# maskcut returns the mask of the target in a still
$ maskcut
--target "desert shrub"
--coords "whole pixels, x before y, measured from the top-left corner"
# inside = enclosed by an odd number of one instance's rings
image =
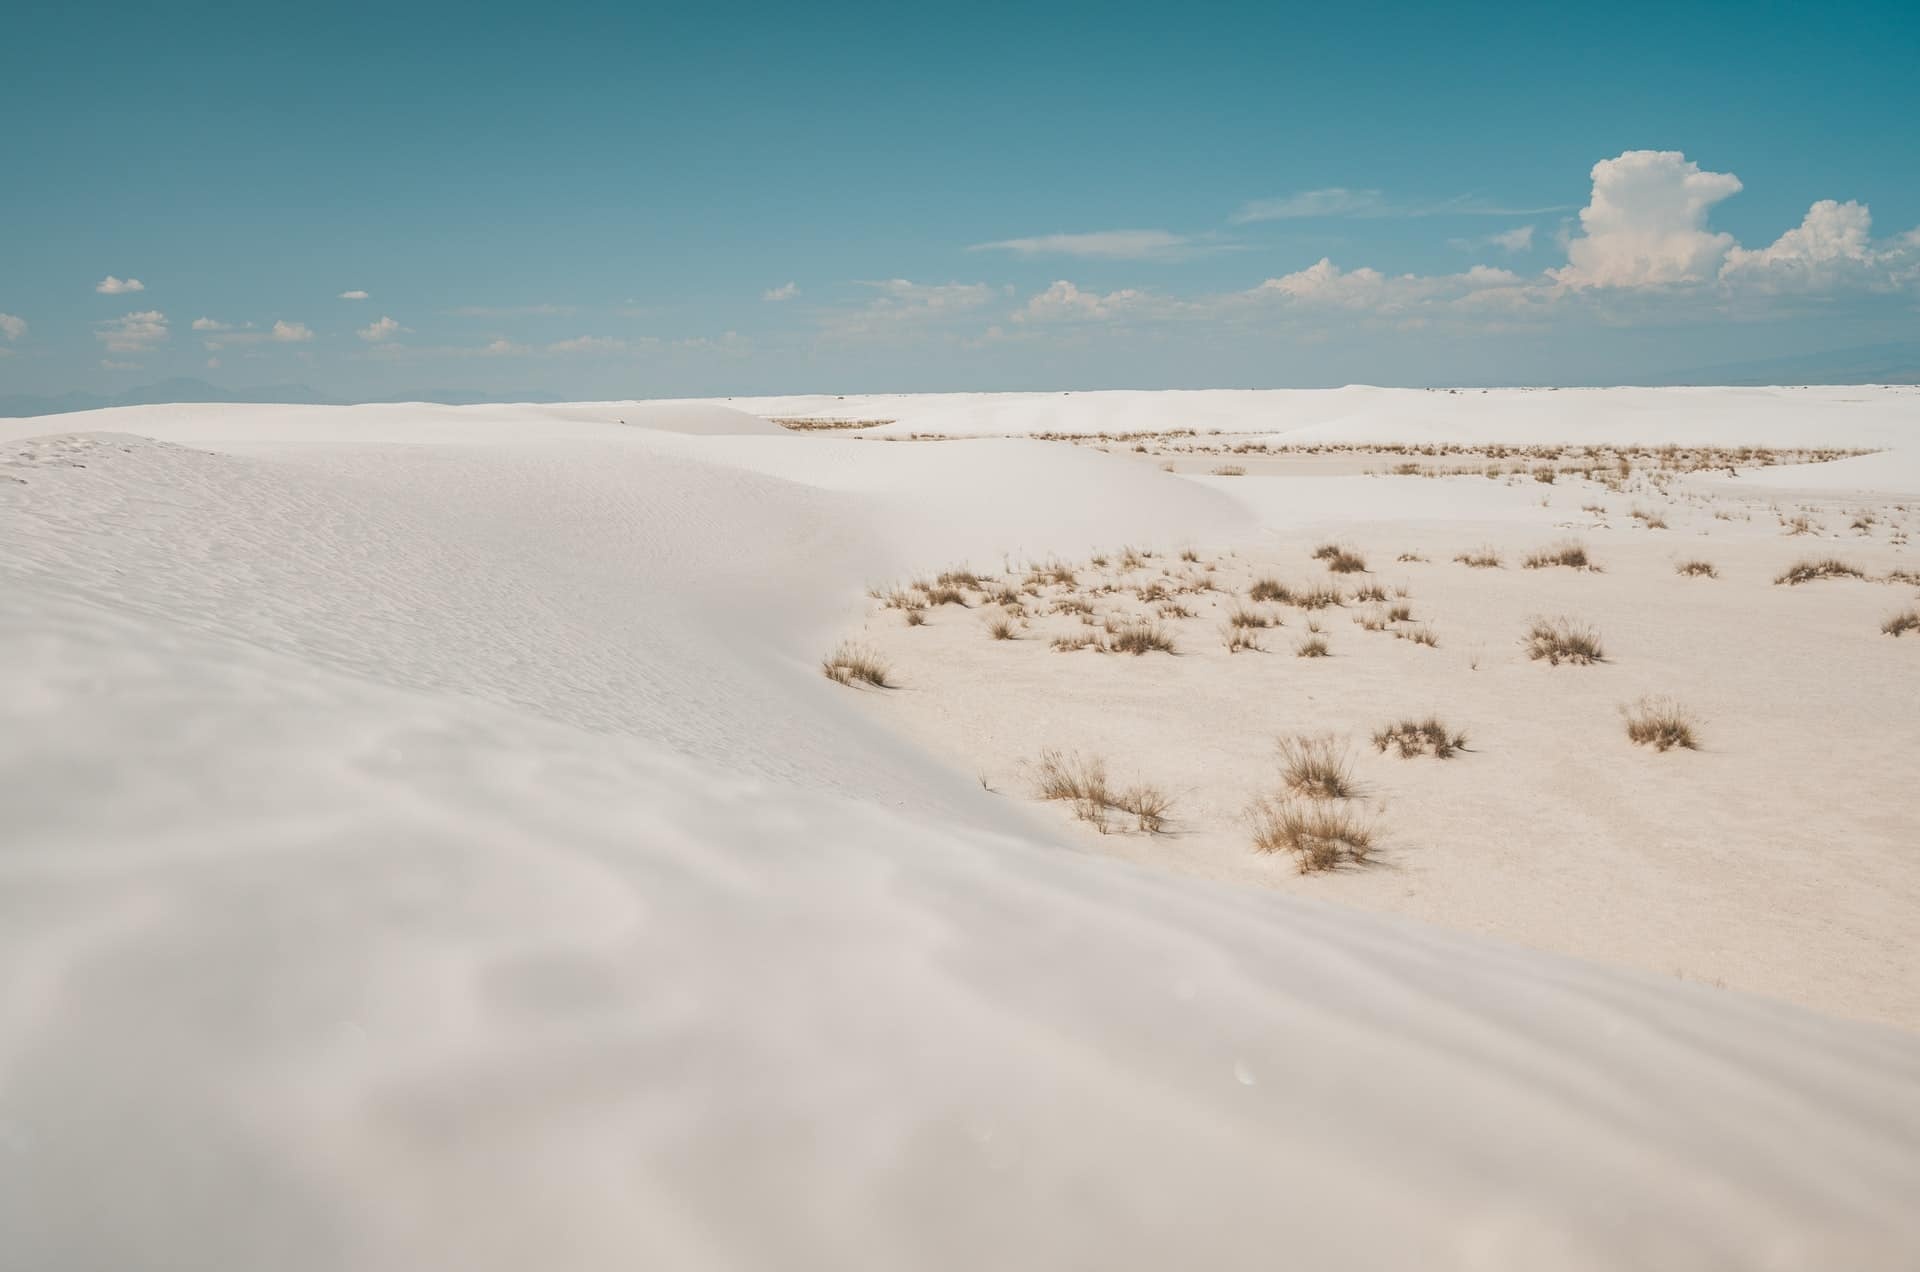
[[[1548,467],[1542,467],[1533,469],[1532,476],[1535,481],[1544,484],[1554,484],[1557,477],[1556,470]]]
[[[936,582],[940,585],[951,587],[963,587],[981,591],[984,585],[981,577],[970,570],[962,568],[943,572],[937,578]]]
[[[1396,748],[1401,757],[1410,758],[1429,753],[1440,759],[1447,759],[1466,748],[1466,736],[1464,732],[1448,730],[1437,716],[1430,715],[1422,720],[1405,718],[1373,731],[1372,744],[1380,753]]]
[[[1336,737],[1328,735],[1293,735],[1279,739],[1278,745],[1283,779],[1293,793],[1314,799],[1351,799],[1356,791],[1346,748]]]
[[[1139,783],[1124,788],[1114,800],[1114,807],[1135,817],[1137,829],[1148,834],[1160,834],[1173,805],[1173,799],[1160,788],[1151,784]]]
[[[1382,585],[1376,582],[1368,582],[1360,585],[1351,595],[1349,599],[1356,602],[1371,603],[1385,602],[1388,598],[1388,593]]]
[[[1500,568],[1502,564],[1501,554],[1494,547],[1489,545],[1470,551],[1457,554],[1454,560],[1474,568]]]
[[[1093,609],[1091,602],[1078,596],[1068,595],[1055,598],[1051,603],[1049,612],[1057,614],[1068,613],[1083,615],[1091,614]]]
[[[1796,585],[1821,579],[1845,577],[1864,578],[1864,573],[1858,568],[1838,558],[1829,556],[1821,558],[1805,558],[1795,563],[1774,579],[1776,585]]]
[[[1604,650],[1593,628],[1562,618],[1534,619],[1523,642],[1531,660],[1545,660],[1556,666],[1563,661],[1578,665],[1604,661]]]
[[[1684,561],[1678,562],[1675,568],[1677,573],[1683,576],[1718,578],[1717,569],[1711,562],[1698,559],[1691,559]]]
[[[851,685],[857,681],[881,688],[891,687],[888,678],[890,667],[875,651],[862,645],[846,642],[837,647],[822,663],[823,673],[838,684]]]
[[[1430,559],[1425,556],[1416,552],[1402,552],[1396,558],[1397,562],[1408,563],[1425,563]]]
[[[992,618],[987,625],[990,636],[995,640],[1008,641],[1016,638],[1017,627],[1012,618],[1003,615]]]
[[[1439,643],[1437,635],[1429,625],[1420,624],[1406,628],[1395,629],[1394,633],[1397,638],[1404,639],[1422,647],[1437,648]]]
[[[965,607],[969,604],[965,594],[955,587],[946,585],[935,585],[927,590],[926,595],[928,604],[933,605],[955,604]]]
[[[903,610],[906,626],[913,627],[925,625],[927,621],[924,609],[919,607]]]
[[[1629,513],[1634,519],[1639,520],[1647,529],[1665,529],[1669,526],[1661,513],[1635,505]]]
[[[1598,572],[1598,567],[1591,560],[1584,545],[1575,540],[1566,540],[1526,556],[1523,568],[1534,569],[1561,567]]]
[[[1387,619],[1390,623],[1406,622],[1411,620],[1411,607],[1404,603],[1396,603],[1388,610]]]
[[[1663,752],[1673,748],[1697,749],[1693,717],[1672,699],[1664,697],[1646,697],[1622,709],[1629,739],[1636,745],[1651,745],[1657,750]]]
[[[1920,587],[1920,571],[1897,569],[1893,569],[1883,576],[1883,581],[1894,584]]]
[[[1881,632],[1886,635],[1899,637],[1910,631],[1920,632],[1920,605],[1911,609],[1896,613],[1884,621],[1881,627]]]
[[[1303,639],[1295,648],[1296,655],[1305,658],[1313,658],[1326,657],[1330,655],[1330,646],[1326,639],[1319,635],[1312,635]]]
[[[1184,562],[1191,563],[1197,563],[1199,560],[1198,552],[1190,548],[1180,550],[1179,559]]]
[[[1084,632],[1068,635],[1060,635],[1053,637],[1050,643],[1053,651],[1060,652],[1076,652],[1081,650],[1092,649],[1098,652],[1106,652],[1108,647],[1104,635],[1098,632]]]
[[[1321,545],[1313,552],[1313,559],[1325,562],[1330,571],[1337,573],[1358,573],[1365,572],[1367,567],[1363,557],[1352,551],[1339,545],[1330,543]]]
[[[1327,584],[1315,584],[1293,594],[1292,603],[1306,610],[1317,610],[1333,606],[1338,606],[1344,603],[1344,597],[1339,589]]]
[[[1256,603],[1291,603],[1293,599],[1292,589],[1279,581],[1268,578],[1255,580],[1248,592],[1249,599]]]
[[[1230,626],[1237,628],[1265,628],[1278,625],[1275,619],[1264,613],[1248,609],[1243,606],[1237,606],[1228,613],[1227,621]]]
[[[1227,477],[1245,476],[1247,470],[1243,465],[1233,464],[1222,464],[1211,469],[1212,475]]]
[[[1357,613],[1353,616],[1353,621],[1367,631],[1372,632],[1386,631],[1389,621],[1385,611],[1377,608]]]
[[[1255,850],[1268,853],[1285,851],[1293,855],[1301,873],[1331,870],[1344,863],[1359,865],[1367,863],[1373,851],[1373,832],[1361,814],[1347,806],[1278,796],[1258,799],[1250,807],[1247,814]]]
[[[1189,619],[1196,616],[1195,612],[1184,605],[1177,602],[1168,601],[1157,607],[1156,615],[1163,619]]]

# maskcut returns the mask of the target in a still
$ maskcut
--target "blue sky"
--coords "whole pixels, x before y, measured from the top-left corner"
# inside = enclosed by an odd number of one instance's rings
[[[1920,308],[1920,12],[1905,4],[1319,5],[502,5],[27,5],[13,11],[0,55],[15,122],[0,134],[0,390],[101,392],[183,374],[234,387],[299,382],[343,397],[433,387],[593,396],[912,389],[1628,380],[1681,367],[1913,337]]]

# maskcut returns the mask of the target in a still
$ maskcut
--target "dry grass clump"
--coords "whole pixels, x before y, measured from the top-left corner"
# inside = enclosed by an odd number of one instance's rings
[[[1247,470],[1243,465],[1233,464],[1225,464],[1214,467],[1211,471],[1212,475],[1227,477],[1245,476]]]
[[[1091,615],[1093,608],[1091,602],[1081,597],[1069,595],[1055,598],[1051,603],[1049,612],[1056,614],[1069,613],[1083,615]]]
[[[1351,595],[1349,599],[1356,602],[1371,603],[1384,603],[1388,598],[1388,594],[1384,586],[1376,582],[1367,582],[1359,586]]]
[[[1181,603],[1169,601],[1157,606],[1156,615],[1163,619],[1189,619],[1197,616],[1195,612]]]
[[[1790,536],[1815,534],[1821,528],[1805,515],[1796,515],[1790,518],[1782,518],[1780,522]]]
[[[1222,641],[1229,654],[1244,652],[1264,652],[1264,647],[1260,642],[1256,631],[1250,628],[1228,623],[1221,628]]]
[[[1806,558],[1795,563],[1774,580],[1776,585],[1795,585],[1820,579],[1844,577],[1865,578],[1864,573],[1856,567],[1836,557]]]
[[[1395,557],[1397,561],[1403,563],[1427,563],[1429,558],[1416,552],[1404,552]]]
[[[1292,603],[1294,596],[1292,589],[1279,581],[1269,578],[1262,578],[1253,582],[1248,593],[1248,598],[1255,603]]]
[[[1466,734],[1462,731],[1449,731],[1437,716],[1430,715],[1423,720],[1403,719],[1374,731],[1371,739],[1376,751],[1384,752],[1395,747],[1402,758],[1410,758],[1429,753],[1439,759],[1446,759],[1466,749]]]
[[[1109,646],[1112,650],[1137,656],[1152,652],[1175,653],[1175,647],[1171,636],[1155,622],[1135,622],[1124,624],[1110,623],[1108,630]]]
[[[1888,583],[1911,586],[1920,587],[1920,571],[1897,569],[1893,569],[1883,576],[1883,581]]]
[[[1584,665],[1604,661],[1604,651],[1596,632],[1592,628],[1563,617],[1534,620],[1523,643],[1531,660],[1545,659],[1555,666],[1564,661],[1576,665]]]
[[[1909,631],[1920,632],[1920,605],[1911,609],[1894,614],[1884,621],[1880,629],[1883,634],[1898,637]]]
[[[881,688],[891,687],[888,677],[890,669],[888,664],[874,651],[868,647],[844,641],[822,663],[823,673],[830,679],[842,685],[850,685],[857,681]]]
[[[1199,554],[1193,549],[1187,548],[1181,550],[1179,554],[1179,558],[1182,562],[1191,563],[1197,563],[1199,560]]]
[[[1490,545],[1486,545],[1472,551],[1457,554],[1454,560],[1474,568],[1499,568],[1503,565],[1499,551]]]
[[[1630,515],[1635,519],[1640,521],[1647,529],[1668,529],[1668,524],[1662,515],[1657,511],[1635,505],[1630,511]]]
[[[947,604],[954,604],[967,607],[968,601],[964,593],[956,587],[945,585],[936,585],[926,590],[927,603],[935,606]]]
[[[1160,833],[1173,804],[1173,799],[1157,786],[1140,782],[1117,791],[1111,786],[1104,759],[1050,749],[1043,751],[1033,769],[1036,788],[1042,799],[1071,803],[1075,818],[1089,823],[1104,834],[1109,830],[1107,815],[1113,809],[1134,816],[1137,828],[1146,833]]]
[[[987,625],[988,632],[994,640],[1009,641],[1016,638],[1017,626],[1012,618],[1003,615],[992,618]]]
[[[1675,570],[1681,576],[1718,578],[1717,568],[1710,562],[1698,559],[1690,559],[1676,563]]]
[[[1248,609],[1243,606],[1236,606],[1228,615],[1227,621],[1230,626],[1237,628],[1266,628],[1279,625],[1274,618],[1264,613]]]
[[[1293,793],[1315,799],[1348,799],[1354,796],[1356,789],[1346,748],[1338,739],[1330,735],[1293,735],[1279,739],[1278,745],[1284,782]]]
[[[1622,709],[1629,739],[1636,745],[1651,745],[1661,753],[1673,748],[1698,749],[1693,727],[1695,723],[1693,716],[1669,697],[1646,697]]]
[[[1268,853],[1286,851],[1293,855],[1302,874],[1334,869],[1344,862],[1361,866],[1371,858],[1374,834],[1361,814],[1343,805],[1278,796],[1259,798],[1247,809],[1255,850]]]
[[[1396,638],[1405,639],[1416,645],[1437,649],[1439,642],[1437,635],[1429,625],[1420,624],[1407,628],[1393,630]]]
[[[1599,567],[1591,561],[1583,544],[1574,540],[1565,540],[1527,556],[1523,563],[1525,569],[1539,569],[1559,566],[1580,570],[1599,572]]]
[[[937,578],[936,582],[941,585],[951,587],[963,587],[975,590],[981,590],[985,587],[982,578],[970,570],[962,568],[943,572]]]
[[[1330,647],[1328,642],[1323,636],[1316,634],[1304,638],[1300,643],[1296,645],[1295,652],[1298,657],[1309,658],[1326,657],[1330,655]]]
[[[1051,639],[1051,648],[1056,652],[1076,652],[1082,650],[1091,649],[1097,652],[1107,652],[1108,648],[1104,635],[1098,632],[1090,631],[1068,635],[1057,635]]]
[[[1313,552],[1313,559],[1324,561],[1331,572],[1338,573],[1362,573],[1367,571],[1366,561],[1359,554],[1337,544],[1322,544]]]
[[[1317,610],[1342,605],[1345,599],[1339,589],[1327,584],[1315,584],[1293,595],[1292,603],[1306,610]]]
[[[903,611],[907,627],[915,627],[925,625],[927,620],[924,608],[914,607]]]
[[[1409,622],[1412,617],[1410,605],[1403,603],[1396,603],[1390,607],[1387,613],[1388,623]]]

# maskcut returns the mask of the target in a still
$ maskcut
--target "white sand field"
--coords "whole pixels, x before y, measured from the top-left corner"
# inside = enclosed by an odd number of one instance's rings
[[[1880,632],[1920,598],[1920,390],[1852,389],[962,395],[472,407],[157,406],[0,423],[0,1268],[940,1268],[1911,1269],[1920,1234],[1920,632]],[[1379,848],[1369,863],[1313,873],[1251,847],[1243,810],[1281,781],[1275,739],[1299,732],[1343,737]],[[1079,751],[1174,797],[1164,833],[1094,828],[1034,794],[1032,761],[1049,746]],[[1228,654],[1218,630],[1255,579],[1383,587],[1388,601],[1267,605],[1266,650]],[[1816,464],[1704,466],[1674,457],[1463,453],[1448,447],[1658,446],[1875,451]],[[1051,641],[1166,606],[1174,653],[1053,652]],[[1668,693],[1697,717],[1697,751],[1630,744],[1619,706]],[[1604,662],[1549,667],[1518,644],[1533,616],[1565,614],[1600,633]],[[1376,753],[1375,727],[1432,711],[1469,738],[1452,759]],[[867,595],[963,565],[996,581],[906,617]],[[849,637],[879,651],[895,688],[831,683],[820,659]],[[1040,561],[1074,565],[1074,583],[1037,583],[1013,612],[987,596]],[[1523,569],[1525,554],[1573,537],[1602,570]],[[1776,585],[1794,562],[1830,555],[1862,575]],[[1336,577],[1310,552],[1333,539],[1370,568]],[[849,431],[787,431],[771,418],[890,422]],[[1413,616],[1370,631],[1354,620],[1397,602]],[[1315,621],[1331,656],[1295,656]],[[1501,569],[1454,561],[1491,545]]]

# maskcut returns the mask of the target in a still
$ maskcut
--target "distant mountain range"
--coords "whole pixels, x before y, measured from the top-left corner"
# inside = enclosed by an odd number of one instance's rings
[[[447,389],[421,389],[373,397],[344,399],[331,396],[304,385],[278,385],[225,389],[200,379],[181,377],[137,387],[112,395],[76,392],[54,395],[0,394],[0,418],[51,415],[113,407],[186,402],[230,402],[338,405],[361,402],[396,402],[419,401],[458,405],[503,401],[548,402],[564,400],[551,393],[539,391],[483,392]]]
[[[1703,385],[1920,384],[1920,340],[1862,346],[1823,352],[1780,356],[1718,364],[1644,379],[1637,383],[1659,386]]]

